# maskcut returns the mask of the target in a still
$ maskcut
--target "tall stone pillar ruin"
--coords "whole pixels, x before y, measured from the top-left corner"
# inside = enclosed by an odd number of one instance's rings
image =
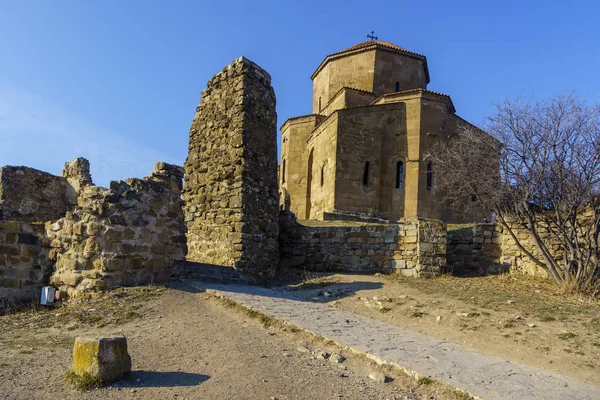
[[[204,91],[190,130],[189,151],[185,166],[185,181],[183,194],[187,226],[188,260],[198,262],[236,268],[246,276],[260,281],[272,277],[278,264],[277,134],[276,123],[275,95],[270,83],[271,79],[267,72],[246,58],[240,57],[226,67],[209,81]]]

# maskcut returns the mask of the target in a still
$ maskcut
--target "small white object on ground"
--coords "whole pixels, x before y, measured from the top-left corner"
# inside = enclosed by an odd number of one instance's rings
[[[41,293],[40,304],[43,305],[50,305],[54,304],[55,293],[56,289],[54,287],[50,286],[44,286],[42,289]]]
[[[369,375],[368,377],[374,381],[380,383],[385,383],[386,379],[386,375],[379,371],[372,371]]]

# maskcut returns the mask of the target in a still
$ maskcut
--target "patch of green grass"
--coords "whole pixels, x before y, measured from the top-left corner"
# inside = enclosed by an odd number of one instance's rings
[[[600,347],[600,343],[596,342],[592,342],[591,345],[596,347]]]
[[[423,377],[419,379],[418,382],[419,385],[428,385],[432,383],[433,382],[430,378],[426,377]]]
[[[467,318],[468,317],[472,318],[480,316],[480,313],[475,312],[471,312],[467,314]]]
[[[516,326],[514,322],[515,321],[510,321],[506,322],[503,326],[505,328],[514,328]]]
[[[577,334],[576,334],[572,332],[565,332],[563,333],[557,334],[557,337],[562,340],[568,340],[577,337]]]
[[[392,309],[388,307],[383,307],[379,309],[378,312],[384,314],[382,313],[386,313],[390,311]]]
[[[427,314],[422,311],[419,310],[415,311],[411,314],[411,317],[416,318],[420,318]]]
[[[81,376],[69,369],[65,374],[64,379],[66,382],[77,390],[82,391],[89,391],[98,388],[102,386],[102,382],[99,377],[94,377],[86,373]]]

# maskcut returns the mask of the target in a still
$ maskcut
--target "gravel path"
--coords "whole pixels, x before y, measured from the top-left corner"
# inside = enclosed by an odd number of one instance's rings
[[[286,321],[296,326],[365,354],[381,363],[389,363],[462,389],[476,396],[486,399],[600,399],[600,387],[593,386],[535,368],[500,358],[481,354],[455,344],[438,340],[428,336],[390,325],[386,323],[321,304],[310,302],[279,291],[251,286],[213,284],[196,282],[192,284],[199,289],[227,298],[280,320]]]

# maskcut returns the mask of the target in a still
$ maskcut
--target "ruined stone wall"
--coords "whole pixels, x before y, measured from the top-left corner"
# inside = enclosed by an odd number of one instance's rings
[[[44,226],[40,224],[35,224],[13,221],[0,220],[0,297],[12,300],[33,300],[38,298],[42,286],[48,283],[49,277],[52,272],[52,264],[47,257],[47,242],[45,238]]]
[[[185,259],[186,249],[184,220],[180,196],[183,176],[183,168],[161,162],[157,164],[154,171],[149,177],[142,179],[132,178],[125,181],[112,181],[109,189],[96,186],[84,186],[78,199],[78,205],[62,219],[46,223],[46,232],[52,248],[49,253],[51,259],[56,262],[56,270],[50,281],[56,286],[68,292],[70,296],[78,296],[116,287],[144,284],[171,278],[175,272],[175,262]]]
[[[269,278],[274,274],[278,261],[277,135],[276,128],[275,96],[268,73],[242,56],[212,78],[204,91],[190,130],[189,153],[185,165],[186,176],[184,194],[186,218],[188,229],[187,238],[189,251],[188,260],[238,268],[245,275],[258,279]]]
[[[65,178],[27,167],[5,166],[0,169],[0,219],[27,222],[42,222],[63,217],[67,210],[66,193],[67,182]]]
[[[461,275],[475,275],[496,274],[506,271],[508,267],[501,262],[503,250],[503,241],[502,226],[495,224],[476,224],[466,226],[456,225],[448,229],[447,238],[447,263],[449,268],[454,274]]]
[[[394,272],[409,276],[430,276],[440,273],[445,266],[445,226],[437,221],[413,220],[402,223],[390,224],[331,221],[316,221],[310,220],[296,221],[292,213],[282,213],[280,224],[281,231],[280,236],[281,264],[282,268],[302,267],[311,270],[357,272]]]

